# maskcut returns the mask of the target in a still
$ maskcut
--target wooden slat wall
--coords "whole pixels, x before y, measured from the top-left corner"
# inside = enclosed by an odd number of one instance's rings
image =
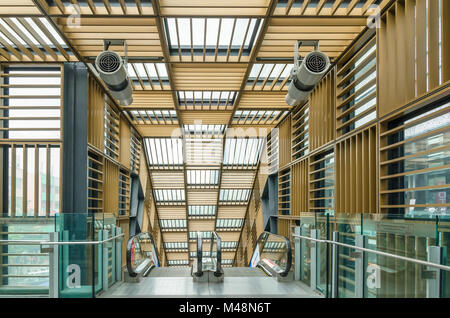
[[[119,155],[120,160],[120,164],[124,166],[128,169],[130,169],[131,160],[131,127],[129,123],[125,119],[124,115],[121,115],[120,118],[120,157]]]
[[[125,169],[120,167],[119,172],[119,199],[118,214],[122,216],[129,216],[130,208],[130,176],[129,172]]]
[[[94,213],[99,213],[103,212],[104,196],[104,175],[105,171],[104,166],[104,157],[100,154],[95,151],[88,149],[88,211]]]
[[[104,149],[104,128],[105,130],[104,121],[105,99],[105,94],[95,80],[89,75],[88,98],[88,143],[96,148],[101,151],[105,150]]]
[[[377,176],[376,153],[377,149],[376,144],[377,139],[376,126],[371,127],[343,140],[336,144],[336,160],[335,164],[336,172],[336,212],[341,213],[377,213],[377,199],[376,192]],[[351,194],[351,198],[347,201],[348,194]]]
[[[335,187],[335,176],[334,172],[335,168],[334,155],[334,149],[332,148],[309,157],[309,185],[310,189],[309,200],[309,210],[316,212],[324,212],[334,210],[334,205],[335,195],[334,191]],[[347,199],[350,200],[350,193],[347,193],[348,197]]]
[[[288,169],[280,170],[278,180],[278,215],[290,215],[291,211],[291,197],[290,193],[291,189],[291,173],[290,168],[286,168]]]
[[[290,225],[291,221],[288,219],[278,218],[278,235],[282,235],[288,237],[289,239],[290,235]]]
[[[292,134],[292,161],[301,158],[309,153],[309,105],[305,104],[300,106],[293,110],[291,122],[292,122],[292,126],[291,130]]]
[[[278,138],[279,152],[278,150],[279,160],[279,167],[281,168],[288,164],[291,160],[291,117],[289,114],[282,122],[279,127]]]
[[[304,212],[309,212],[309,202],[308,198],[309,188],[309,160],[310,159],[306,158],[292,165],[291,170],[291,176],[292,180],[291,189],[291,199],[292,203],[291,208],[291,215],[297,216]]]
[[[310,115],[309,122],[309,130],[310,134],[309,136],[310,150],[312,151],[334,140],[335,134],[335,119],[334,115],[335,103],[335,70],[334,68],[326,74],[322,80],[318,83],[316,87],[310,95],[309,106]]]
[[[364,125],[376,119],[376,38],[375,37],[363,46],[357,53],[348,59],[338,63],[337,72],[336,95],[337,99],[336,106],[336,132],[338,138],[349,133],[360,126]]]
[[[105,104],[104,115],[104,127],[105,131],[104,140],[104,145],[105,153],[110,157],[115,160],[119,160],[120,148],[120,123],[119,114],[108,102]]]
[[[118,212],[119,204],[118,206],[119,198],[119,166],[110,160],[105,158],[105,168],[104,191],[105,198],[104,205],[104,213],[111,213],[118,217]]]
[[[449,80],[448,65],[450,58],[448,43],[450,28],[446,28],[450,14],[448,8],[448,2],[436,0],[399,0],[392,5],[381,19],[381,26],[378,33],[379,75],[379,115],[383,116],[412,100],[438,87]],[[441,20],[441,36],[444,44],[439,49],[440,35],[439,24]],[[438,15],[440,6],[442,14]],[[442,58],[442,69],[440,59],[440,54]]]

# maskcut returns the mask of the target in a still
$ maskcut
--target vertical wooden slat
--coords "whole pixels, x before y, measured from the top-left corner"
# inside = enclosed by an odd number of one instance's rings
[[[397,69],[398,74],[406,74],[406,48],[406,43],[405,10],[404,3],[401,1],[397,1],[395,4],[396,11],[395,12],[395,35],[396,39],[395,44],[390,46],[396,46],[396,52],[395,57]],[[396,106],[402,103],[406,102],[407,98],[406,93],[406,84],[404,76],[397,76],[396,79],[397,80],[395,93],[396,99]],[[394,30],[390,31],[394,33]]]
[[[439,84],[439,56],[440,54],[439,49],[439,26],[439,0],[432,0],[428,2],[428,42],[428,86],[429,90],[436,88]]]
[[[427,82],[426,78],[427,68],[427,56],[426,52],[427,48],[426,42],[427,36],[427,30],[426,32],[427,24],[426,18],[427,20],[426,0],[416,0],[416,60],[417,92],[417,97],[425,93],[427,89]]]
[[[415,0],[405,0],[405,41],[406,45],[405,50],[405,54],[403,57],[405,60],[406,67],[405,74],[406,100],[412,100],[415,96]]]
[[[442,63],[442,78],[444,83],[450,80],[450,2],[447,0],[441,0],[441,23],[442,45],[441,49]]]

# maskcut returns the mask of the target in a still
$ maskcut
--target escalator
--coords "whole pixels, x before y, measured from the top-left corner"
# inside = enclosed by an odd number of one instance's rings
[[[159,268],[160,265],[157,252],[152,235],[148,232],[144,232],[136,235],[130,238],[127,244],[126,260],[127,272],[130,277],[136,277],[141,276],[145,277],[149,275],[155,268]]]
[[[291,270],[292,260],[292,251],[290,242],[286,237],[267,232],[263,232],[259,237],[250,262],[248,267],[235,267],[223,268],[221,264],[222,259],[221,240],[219,236],[216,232],[212,232],[209,248],[206,252],[202,250],[204,246],[203,242],[204,238],[197,236],[197,245],[196,257],[193,265],[191,271],[194,281],[206,281],[206,278],[199,279],[205,275],[209,277],[209,281],[223,282],[225,277],[274,277],[281,281],[288,280],[292,280],[292,274]]]
[[[248,266],[240,267],[225,267],[222,262],[223,253],[220,236],[216,232],[212,232],[209,237],[203,237],[197,232],[196,253],[192,267],[160,267],[152,237],[149,233],[143,233],[134,237],[128,242],[127,257],[128,280],[121,282],[103,294],[102,297],[238,297],[320,297],[301,282],[293,280],[293,276],[291,271],[292,259],[291,244],[286,237],[265,232],[260,235]],[[133,275],[138,278],[133,280]]]
[[[214,230],[208,238],[210,241],[209,247],[207,244],[203,244],[206,238],[203,237],[201,232],[197,232],[196,255],[193,264],[191,268],[191,274],[195,282],[196,281],[204,281],[213,282],[211,281],[222,282],[224,275],[221,262],[222,258],[221,239],[217,233]],[[208,247],[206,251],[203,250],[206,245]]]

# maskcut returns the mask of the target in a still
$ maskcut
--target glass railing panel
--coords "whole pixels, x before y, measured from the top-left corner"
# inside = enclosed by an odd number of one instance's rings
[[[104,243],[103,248],[108,245],[107,256],[107,260],[108,264],[107,268],[108,274],[108,287],[112,286],[115,282],[115,263],[114,265],[115,259],[115,248],[112,248],[111,243]],[[108,234],[108,238],[115,236],[115,231],[116,219],[113,213],[103,213],[103,230],[106,230]]]
[[[99,273],[93,270],[97,266],[98,258],[95,257],[96,249],[94,245],[68,244],[59,246],[59,298],[92,298],[95,294],[95,283],[101,278],[95,277]],[[55,226],[56,230],[59,234],[59,241],[66,242],[76,242],[95,241],[94,229],[95,223],[100,221],[98,216],[94,217],[90,214],[76,213],[63,213],[55,217]]]
[[[330,291],[331,273],[327,264],[329,264],[331,255],[331,248],[329,244],[318,242],[316,245],[317,252],[316,253],[316,288],[324,295],[328,295]],[[329,230],[329,226],[328,213],[316,213],[315,227],[317,231],[317,235],[319,239],[324,240],[328,240],[330,235]]]
[[[301,246],[301,253],[300,260],[301,258],[300,276],[300,280],[304,282],[305,284],[310,285],[311,281],[311,246],[312,242],[308,240],[301,240],[300,244]],[[315,229],[315,213],[302,213],[300,217],[300,234],[303,236],[307,236],[311,237],[311,230]]]
[[[439,246],[446,248],[446,252],[444,256],[443,264],[449,266],[450,266],[450,215],[442,215],[438,217],[438,228]],[[443,297],[450,298],[450,272],[447,272],[443,278]],[[446,213],[450,213],[450,211],[445,210]]]
[[[436,220],[432,218],[426,219],[406,218],[402,215],[382,214],[362,214],[363,234],[367,236],[367,248],[388,253],[426,261],[427,257],[427,247],[436,246],[437,242]],[[377,298],[421,298],[426,297],[426,286],[427,282],[422,273],[426,268],[422,265],[372,253],[366,253],[367,261],[367,268],[365,272],[364,297]]]
[[[355,275],[355,250],[348,247],[339,246],[338,265],[338,298],[351,298],[356,296]],[[359,214],[352,214],[340,213],[330,217],[330,233],[335,231],[339,232],[339,242],[355,246],[355,238],[357,234],[361,234],[361,218]]]
[[[0,245],[0,294],[16,294],[20,295],[31,294],[48,294],[49,290],[49,257],[48,253],[42,253],[39,245],[31,245],[26,243],[14,244],[9,244],[3,241]],[[35,218],[31,219],[11,218],[0,218],[0,240],[4,241],[11,240],[26,241],[30,240],[35,241],[49,241],[49,234],[54,231],[53,219],[49,218]]]

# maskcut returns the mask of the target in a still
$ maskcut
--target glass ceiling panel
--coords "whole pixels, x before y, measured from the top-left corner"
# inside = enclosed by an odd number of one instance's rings
[[[160,222],[161,228],[164,229],[172,229],[186,228],[187,226],[187,221],[184,219],[161,219]]]
[[[216,213],[216,206],[214,205],[197,205],[193,206],[188,206],[188,215],[191,216],[214,216]]]
[[[203,106],[207,105],[226,106],[232,106],[236,97],[238,93],[235,91],[178,91],[177,95],[180,106]]]
[[[219,181],[219,170],[188,170],[186,171],[187,177],[187,184],[190,185],[202,185],[207,186],[218,185]]]
[[[222,202],[245,202],[248,200],[250,193],[250,189],[221,189],[220,192],[219,197],[219,201]]]
[[[249,56],[260,31],[262,25],[263,19],[257,18],[164,18],[164,22],[169,49],[171,55],[205,55],[215,55],[217,51],[217,55],[237,55],[241,52],[242,55]]]
[[[135,83],[139,83],[139,80],[143,81],[144,84],[148,84],[151,82],[152,85],[159,85],[161,80],[161,83],[168,86],[169,82],[168,75],[165,63],[127,63],[127,67],[128,73],[130,77]]]
[[[265,86],[261,88],[274,86],[273,87],[279,86],[290,76],[290,72],[294,64],[279,63],[275,64],[271,63],[260,64],[262,63],[255,63],[252,68],[249,76],[247,80],[247,85],[257,86],[256,87],[264,85]]]
[[[155,191],[154,189],[155,197],[155,201],[160,202],[181,202],[185,201],[185,194],[184,189],[156,189]]]
[[[149,164],[151,167],[166,166],[183,166],[183,158],[182,139],[178,138],[145,138],[145,148]]]
[[[217,135],[219,136],[224,134],[225,129],[225,125],[198,125],[193,124],[189,125],[183,125],[183,130],[184,134],[190,135],[190,137],[198,136],[201,137],[206,135],[209,136]]]
[[[229,138],[225,140],[224,156],[223,161],[224,166],[255,167],[258,163],[263,143],[263,138]]]

